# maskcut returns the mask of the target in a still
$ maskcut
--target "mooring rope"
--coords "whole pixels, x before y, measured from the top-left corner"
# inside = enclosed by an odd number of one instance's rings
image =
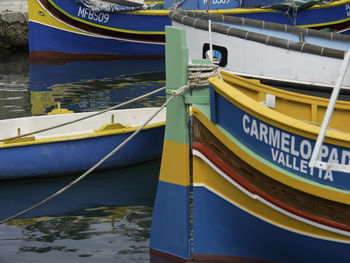
[[[76,119],[75,120],[56,125],[46,128],[31,132],[26,133],[19,135],[11,137],[0,139],[0,142],[2,142],[19,138],[26,136],[40,133],[46,131],[54,129],[61,127],[80,121],[99,115],[114,109],[116,109],[141,99],[159,92],[165,90],[165,87],[163,87],[158,89],[130,100],[119,104],[101,111],[97,112],[93,114]]]
[[[199,87],[207,86],[209,85],[208,78],[218,75],[219,75],[220,79],[222,79],[219,71],[219,66],[218,66],[214,64],[189,64],[188,68],[189,74],[188,78],[189,80],[189,85],[193,87],[194,86],[201,86]]]
[[[0,224],[6,223],[8,221],[24,214],[42,205],[68,189],[83,179],[114,154],[134,137],[157,115],[160,111],[164,109],[168,103],[172,101],[175,97],[179,95],[188,88],[189,84],[184,86],[178,89],[179,92],[174,92],[166,101],[149,119],[127,138],[124,142],[119,145],[102,159],[87,171],[69,184],[64,187],[58,191],[41,201],[30,207],[14,215],[0,221]]]
[[[46,198],[32,206],[14,215],[0,221],[0,225],[1,224],[5,223],[34,209],[42,205],[70,188],[83,179],[114,154],[132,139],[161,111],[176,97],[180,95],[187,90],[193,87],[208,85],[208,82],[204,83],[207,78],[215,75],[219,73],[216,65],[200,64],[189,64],[189,79],[186,85],[183,86],[176,90],[171,90],[171,95],[161,107],[134,132],[123,142],[115,148],[108,154],[102,159],[93,166],[87,171],[69,184],[62,188],[58,191]],[[128,101],[129,103],[144,96],[137,97],[139,98]],[[159,89],[158,88],[157,92],[164,89],[166,87]],[[209,72],[215,70],[217,72]],[[97,115],[97,114],[89,116],[89,117]],[[117,108],[115,106],[110,108]],[[101,115],[101,112],[97,113]],[[153,94],[154,92],[148,93]]]

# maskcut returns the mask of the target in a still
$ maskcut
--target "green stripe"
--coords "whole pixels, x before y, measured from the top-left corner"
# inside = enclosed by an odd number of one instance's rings
[[[187,84],[188,76],[188,49],[186,46],[185,30],[180,30],[173,27],[167,26],[165,27],[166,37],[166,90],[167,98],[171,96],[172,92]],[[187,108],[185,104],[185,97],[181,95],[176,97],[167,105],[166,127],[165,134],[165,140],[173,141],[185,144],[189,144],[189,131],[187,121],[188,115]]]

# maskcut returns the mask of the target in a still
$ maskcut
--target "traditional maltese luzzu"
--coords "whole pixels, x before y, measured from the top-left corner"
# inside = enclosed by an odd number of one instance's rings
[[[180,9],[205,11],[208,7],[208,12],[251,18],[278,23],[330,30],[344,33],[348,32],[350,18],[349,9],[350,0],[330,1],[325,2],[321,1],[288,1],[266,0],[262,1],[252,0],[240,1],[236,0],[224,1],[211,0],[210,2],[193,0],[180,1],[166,0],[162,2],[146,2],[139,0],[28,0],[29,29],[29,48],[31,61],[42,61],[62,59],[106,59],[131,57],[150,58],[164,57],[164,50],[165,38],[164,27],[171,24],[168,15],[175,2]]]
[[[350,126],[346,124],[350,116],[350,103],[346,101],[328,99],[291,92],[265,85],[258,80],[247,79],[221,70],[217,76],[209,78],[209,85],[199,87],[198,83],[192,84],[201,74],[190,74],[195,67],[203,73],[208,71],[208,60],[192,60],[189,68],[185,29],[166,27],[166,38],[167,94],[174,94],[179,87],[187,87],[167,108],[167,118],[160,176],[152,221],[150,242],[152,259],[167,258],[183,261],[206,262],[280,262],[286,263],[305,262],[311,263],[350,262],[350,234]],[[340,76],[335,85],[335,91],[340,87],[350,56],[344,51],[344,60],[339,70]],[[332,113],[328,123],[324,122],[331,108]]]

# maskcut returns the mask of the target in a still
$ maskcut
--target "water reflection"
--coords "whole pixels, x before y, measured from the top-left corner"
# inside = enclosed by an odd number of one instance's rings
[[[121,208],[116,208],[113,212],[109,212],[109,217],[86,216],[71,216],[40,219],[25,226],[16,226],[6,227],[0,226],[1,237],[0,238],[0,251],[1,259],[7,262],[63,262],[63,260],[68,260],[68,262],[91,262],[85,260],[88,259],[92,262],[149,262],[149,233],[152,207],[138,206],[137,207]]]
[[[76,112],[101,110],[121,103],[149,92],[160,87],[164,86],[165,73],[164,72],[164,60],[116,60],[114,61],[105,61],[91,62],[87,61],[66,63],[62,65],[30,65],[30,79],[32,110],[32,115],[44,114],[52,110],[59,101],[65,107]],[[162,104],[165,97],[165,93],[160,93],[150,97],[146,98],[136,103],[126,106],[127,108],[157,106]]]
[[[154,200],[160,165],[160,160],[109,172],[91,174],[87,178],[59,196],[19,219],[15,219],[5,224],[0,226],[0,258],[6,262],[48,262],[61,262],[65,260],[72,262],[79,262],[87,258],[93,261],[100,260],[107,262],[149,262],[149,235],[153,201]],[[46,178],[28,180],[0,182],[0,204],[1,218],[35,203],[73,180],[73,176]]]
[[[32,91],[31,99],[32,103],[32,114],[35,115],[47,113],[52,110],[59,101],[65,107],[75,112],[90,111],[96,111],[108,108],[134,98],[150,92],[165,85],[164,78],[164,72],[152,72],[148,73],[139,73],[131,75],[124,75],[112,78],[89,80],[71,83],[57,84],[51,86],[49,91],[42,91],[38,92]],[[165,93],[162,92],[143,99],[139,101],[124,107],[127,108],[159,106],[164,103]]]
[[[91,174],[82,181],[54,199],[19,218],[0,225],[0,262],[89,262],[149,262],[149,234],[152,210],[158,180],[160,160],[139,165],[107,172]],[[165,82],[164,60],[126,60],[98,62],[72,62],[59,65],[29,65],[28,53],[0,54],[0,119],[46,114],[54,108],[58,101],[64,107],[76,112],[101,110],[115,105],[163,86]],[[51,178],[42,178],[0,182],[0,219],[6,218],[42,200],[74,180],[76,176],[63,176]],[[161,105],[165,100],[165,92],[163,92],[126,107],[144,107]]]
[[[58,102],[64,107],[76,112],[102,110],[149,92],[165,85],[165,69],[164,60],[125,60],[103,61],[90,61],[70,62],[57,65],[29,65],[28,53],[0,54],[0,119],[46,114],[56,107]],[[163,92],[129,105],[124,108],[158,106],[165,101],[165,93]]]
[[[0,119],[12,118],[17,117],[29,116],[31,107],[29,83],[29,60],[28,53],[22,52],[23,53],[5,54],[0,54]]]
[[[49,202],[22,216],[25,218],[48,216],[79,215],[84,215],[86,211],[83,209],[100,207],[135,206],[143,205],[152,206],[155,194],[159,169],[159,161],[155,161],[122,169],[92,174],[62,194],[53,199]],[[77,176],[59,176],[61,177],[16,180],[10,181],[4,181],[0,183],[0,219],[6,218],[46,198],[74,180]]]

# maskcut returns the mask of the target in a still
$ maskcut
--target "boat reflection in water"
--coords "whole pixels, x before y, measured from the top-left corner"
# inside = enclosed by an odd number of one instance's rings
[[[100,207],[107,207],[141,205],[152,206],[154,198],[157,182],[159,169],[159,160],[126,168],[100,173],[93,173],[60,195],[43,205],[20,217],[21,218],[27,218],[47,216],[59,216],[79,214],[84,214],[84,209]],[[60,177],[2,181],[0,185],[0,219],[4,219],[33,205],[59,190],[74,180],[78,176],[58,176]]]
[[[102,110],[152,91],[165,85],[165,67],[164,60],[136,60],[82,61],[65,61],[59,64],[30,64],[28,53],[20,53],[16,55],[0,54],[0,119],[5,119],[46,114],[57,107],[59,101],[61,106],[75,112],[86,112]],[[165,93],[161,92],[128,105],[123,108],[148,107],[160,106],[165,101]]]
[[[140,262],[148,262],[149,241],[149,232],[153,202],[154,201],[160,165],[160,161],[158,160],[131,167],[102,173],[93,173],[80,182],[57,197],[17,219],[12,220],[0,226],[0,255],[3,260],[19,260],[16,262],[43,262],[49,257],[54,256],[49,262],[62,262],[65,258],[71,262],[80,262],[86,258],[108,260],[116,260],[116,262],[132,262],[136,259]],[[72,181],[77,177],[71,176],[45,178],[30,180],[3,181],[0,185],[0,218],[3,219],[16,213],[40,201]]]
[[[93,62],[87,61],[72,62],[60,65],[30,65],[30,83],[32,107],[32,115],[44,114],[55,108],[58,101],[67,108],[76,112],[101,110],[118,104],[142,95],[161,87],[164,86],[165,72],[164,60],[115,60],[111,61],[97,61]],[[165,93],[159,93],[127,106],[123,108],[144,107],[157,106],[162,104],[165,97]]]

